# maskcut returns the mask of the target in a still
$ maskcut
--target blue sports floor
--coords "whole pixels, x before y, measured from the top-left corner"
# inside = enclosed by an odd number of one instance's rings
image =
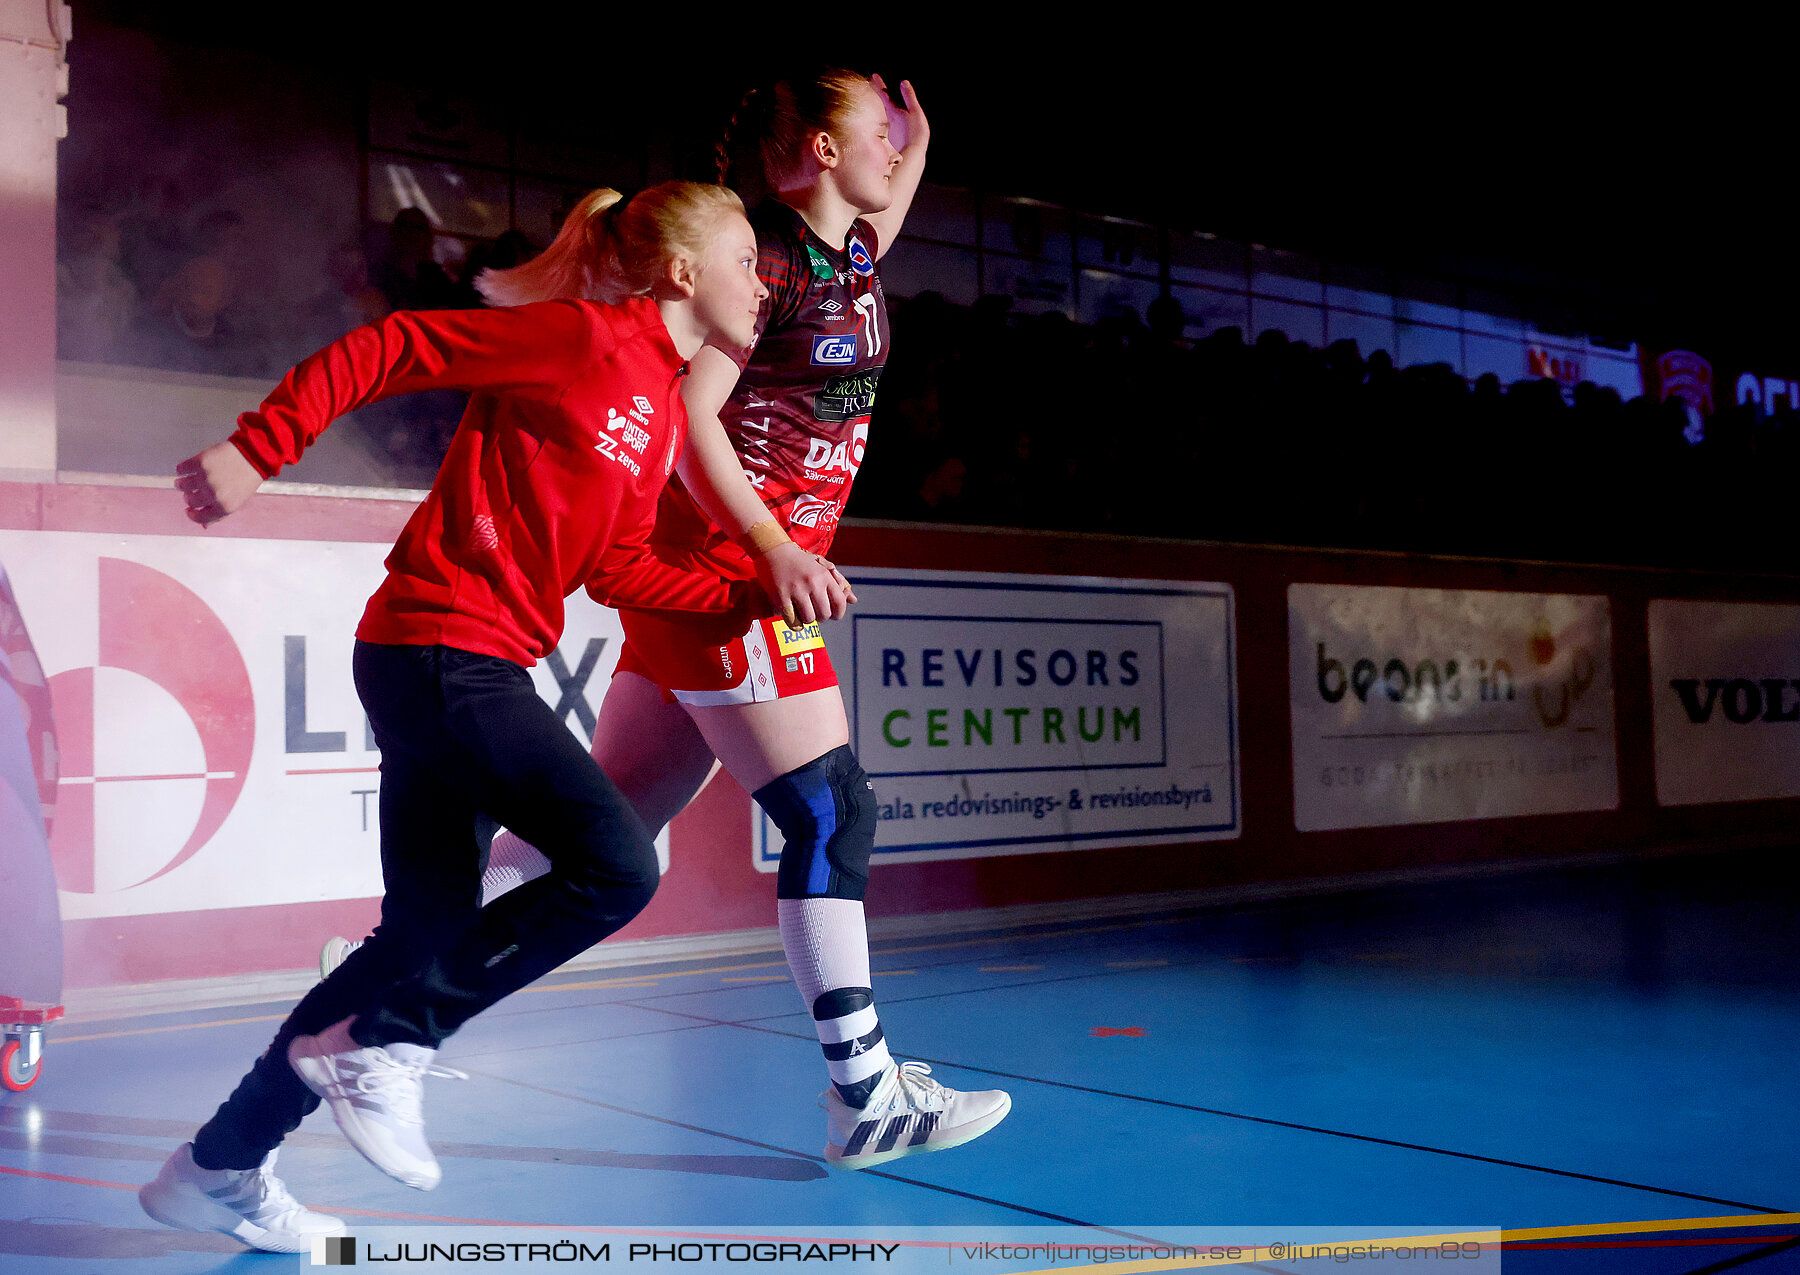
[[[876,995],[891,1046],[957,1088],[1007,1087],[1012,1115],[977,1143],[851,1175],[824,1169],[820,1052],[778,952],[551,977],[493,1009],[449,1042],[440,1059],[472,1079],[427,1081],[426,1114],[446,1179],[429,1195],[391,1183],[346,1147],[322,1110],[287,1145],[278,1170],[301,1200],[364,1226],[459,1222],[695,1227],[998,1226],[1077,1221],[1139,1234],[1156,1227],[1506,1227],[1505,1270],[1682,1273],[1800,1271],[1800,1085],[1800,888],[1787,850],[1654,859],[1127,918],[1106,918],[875,944]],[[215,1107],[274,1030],[284,1003],[53,1025],[36,1087],[0,1099],[0,1272],[284,1271],[297,1259],[250,1254],[229,1239],[168,1231],[141,1215],[133,1192]],[[1255,1270],[1321,1269],[1265,1260]]]

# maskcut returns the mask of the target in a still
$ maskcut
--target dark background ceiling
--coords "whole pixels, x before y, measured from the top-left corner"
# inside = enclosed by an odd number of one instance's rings
[[[1238,11],[1231,21],[1203,8],[984,11],[986,16],[851,6],[763,6],[680,14],[681,27],[618,29],[615,6],[493,8],[488,15],[410,4],[304,6],[286,11],[100,0],[77,4],[77,45],[82,12],[172,38],[360,69],[505,99],[522,111],[629,113],[665,136],[693,139],[699,156],[744,87],[788,57],[825,59],[914,81],[934,126],[929,177],[1395,268],[1493,278],[1591,297],[1627,331],[1655,341],[1694,344],[1800,371],[1800,256],[1795,213],[1800,161],[1794,105],[1780,100],[1780,60],[1752,32],[1648,31],[1638,18],[1572,33],[1560,14],[1494,13],[1497,32],[1431,35],[1387,17],[1359,17],[1332,31],[1296,10]]]

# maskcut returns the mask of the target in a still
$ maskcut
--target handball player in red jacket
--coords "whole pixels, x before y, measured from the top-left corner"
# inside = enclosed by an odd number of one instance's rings
[[[515,286],[560,299],[493,311],[398,313],[348,335],[300,363],[230,437],[179,467],[190,518],[205,525],[232,513],[341,414],[394,394],[447,387],[471,391],[471,400],[430,493],[403,529],[356,632],[354,678],[381,752],[380,830],[385,895],[377,931],[301,1001],[232,1095],[139,1195],[152,1218],[185,1229],[223,1231],[256,1248],[299,1253],[344,1224],[300,1206],[272,1173],[278,1145],[324,1098],[351,1144],[399,1182],[429,1190],[441,1176],[422,1129],[420,1091],[437,1045],[471,1017],[622,927],[649,902],[659,875],[650,831],[533,687],[527,668],[557,646],[566,596],[583,586],[602,604],[705,615],[750,615],[754,584],[663,564],[647,548],[657,500],[686,441],[682,382],[701,348],[747,348],[766,292],[756,273],[757,242],[737,197],[720,186],[668,182],[627,199],[608,189],[587,196],[545,254],[511,272]],[[547,856],[549,871],[483,908],[481,878],[495,824],[516,828]]]

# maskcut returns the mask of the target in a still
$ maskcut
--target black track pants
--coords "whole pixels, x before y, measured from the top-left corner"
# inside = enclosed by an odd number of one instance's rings
[[[435,1047],[469,1018],[621,928],[647,904],[659,879],[652,839],[628,803],[537,693],[526,670],[511,661],[445,647],[384,646],[357,642],[354,661],[355,682],[382,753],[380,796],[381,851],[385,890],[380,924],[368,941],[297,1005],[266,1052],[195,1139],[195,1158],[205,1168],[252,1168],[319,1103],[286,1062],[288,1043],[354,1014],[353,1037],[365,1046],[404,1042]],[[494,824],[502,824],[545,853],[551,870],[481,908],[481,881]]]

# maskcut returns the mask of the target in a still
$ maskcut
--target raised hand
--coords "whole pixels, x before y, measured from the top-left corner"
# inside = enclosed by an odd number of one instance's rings
[[[904,151],[914,144],[922,148],[928,143],[930,131],[929,123],[909,80],[903,80],[899,86],[904,107],[895,107],[885,81],[878,73],[870,77],[872,85],[880,95],[889,120],[891,144],[898,150]]]

